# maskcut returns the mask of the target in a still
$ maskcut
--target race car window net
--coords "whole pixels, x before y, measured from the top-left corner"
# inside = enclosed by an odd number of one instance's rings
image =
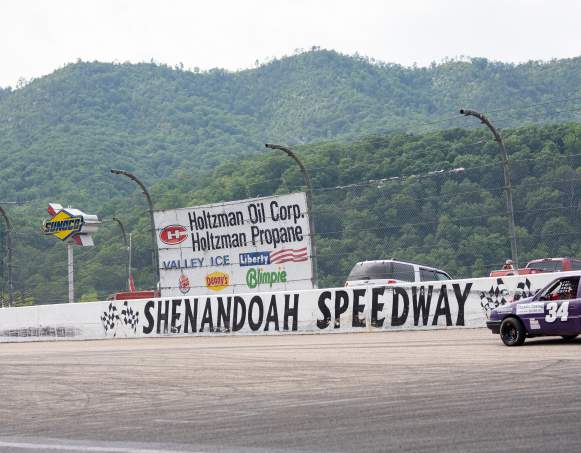
[[[539,300],[561,300],[572,299],[577,297],[578,288],[579,284],[579,277],[568,278],[559,280],[552,285],[540,296]]]

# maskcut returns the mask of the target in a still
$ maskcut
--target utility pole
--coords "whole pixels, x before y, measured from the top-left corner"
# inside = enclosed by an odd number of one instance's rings
[[[13,292],[13,276],[12,253],[12,225],[9,218],[6,213],[4,209],[0,205],[0,216],[2,216],[5,222],[6,226],[6,246],[7,268],[8,297],[8,305],[9,307],[13,306],[13,301],[14,297]]]
[[[477,118],[490,129],[494,137],[494,139],[499,145],[501,153],[504,178],[504,185],[506,200],[508,219],[509,233],[511,248],[512,260],[516,269],[519,267],[518,262],[517,244],[516,237],[514,214],[512,195],[512,187],[510,175],[508,155],[504,143],[500,134],[490,122],[485,115],[476,111],[461,108],[460,113],[466,116],[473,116]]]
[[[307,207],[311,237],[311,252],[312,280],[312,284],[314,288],[318,287],[317,255],[316,247],[315,226],[312,207],[312,186],[310,176],[303,163],[298,157],[290,148],[274,144],[265,144],[266,148],[283,151],[297,163],[303,176],[306,189]]]
[[[111,169],[111,173],[126,176],[138,184],[146,198],[149,208],[150,225],[152,245],[152,262],[154,278],[155,289],[159,289],[160,275],[159,262],[156,238],[155,224],[153,215],[154,211],[154,207],[150,195],[145,186],[135,175],[123,170]]]

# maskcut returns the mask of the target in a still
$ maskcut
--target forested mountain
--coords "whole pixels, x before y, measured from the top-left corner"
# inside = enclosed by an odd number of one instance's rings
[[[100,298],[125,287],[125,259],[118,228],[111,220],[116,215],[134,235],[134,263],[139,287],[151,287],[149,224],[143,197],[131,180],[109,174],[109,168],[121,168],[135,173],[148,185],[157,208],[177,207],[301,189],[301,178],[291,160],[263,148],[266,141],[295,146],[311,171],[316,189],[315,201],[321,285],[339,285],[355,260],[389,256],[419,261],[446,269],[457,276],[481,275],[500,263],[509,253],[503,192],[497,145],[477,121],[456,114],[461,106],[487,113],[504,134],[513,165],[519,243],[522,258],[561,254],[581,254],[581,241],[576,240],[579,221],[580,138],[578,101],[581,96],[581,58],[515,65],[478,60],[447,62],[427,68],[405,68],[325,51],[312,51],[236,73],[222,71],[194,72],[153,64],[113,64],[77,62],[16,90],[0,90],[0,201],[23,201],[22,206],[4,205],[14,224],[15,281],[19,303],[46,303],[66,301],[66,251],[60,242],[38,234],[49,201],[75,206],[106,219],[96,238],[96,247],[77,250],[77,294],[86,300]],[[1,265],[0,292],[5,290],[6,264]],[[522,126],[543,123],[563,123],[544,126]]]
[[[447,62],[427,68],[406,68],[397,65],[374,63],[362,58],[344,56],[331,51],[312,51],[265,64],[254,69],[231,73],[221,70],[196,73],[154,64],[114,64],[77,62],[14,91],[6,90],[0,93],[0,197],[30,200],[49,195],[61,197],[74,191],[82,199],[89,197],[107,199],[127,186],[119,181],[114,189],[102,177],[112,167],[124,168],[140,175],[147,183],[182,172],[204,171],[224,159],[259,151],[265,141],[293,145],[337,138],[342,140],[395,130],[423,132],[426,121],[436,128],[476,126],[476,122],[460,117],[457,113],[460,107],[496,112],[493,119],[499,127],[515,127],[523,124],[572,121],[580,117],[570,100],[581,97],[581,57],[544,63],[533,62],[517,65],[491,62],[484,59]]]

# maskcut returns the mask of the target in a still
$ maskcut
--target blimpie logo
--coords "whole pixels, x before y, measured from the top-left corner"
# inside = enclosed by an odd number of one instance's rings
[[[209,274],[205,276],[206,283],[206,287],[211,290],[216,291],[220,291],[226,288],[230,285],[230,278],[228,274],[221,272],[214,272]]]
[[[274,284],[281,283],[287,283],[287,273],[284,268],[280,268],[276,271],[265,271],[261,268],[252,268],[247,271],[246,278],[246,284],[250,289],[254,289],[260,285],[269,285],[270,288]]]
[[[188,235],[186,228],[180,225],[171,225],[164,228],[160,231],[160,238],[163,243],[170,245],[175,245],[179,244],[183,242],[187,239]]]

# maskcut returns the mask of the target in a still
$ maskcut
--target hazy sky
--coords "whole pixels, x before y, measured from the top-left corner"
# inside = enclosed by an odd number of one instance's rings
[[[220,67],[232,70],[253,67],[255,61],[292,54],[297,49],[318,46],[350,54],[357,53],[387,62],[424,65],[447,57],[474,56],[509,62],[520,62],[532,59],[547,60],[581,55],[581,1],[577,0],[288,0],[157,0],[2,0],[0,18],[0,86],[14,86],[19,78],[39,77],[78,59],[123,62],[155,61],[172,65],[182,62],[185,67],[206,69]]]

